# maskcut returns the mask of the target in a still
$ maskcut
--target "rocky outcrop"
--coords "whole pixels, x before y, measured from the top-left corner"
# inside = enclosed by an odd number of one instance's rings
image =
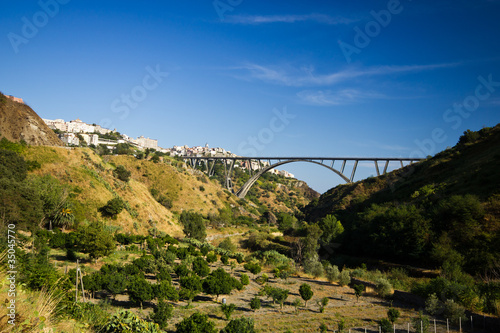
[[[18,142],[23,140],[30,145],[63,146],[63,144],[57,136],[33,110],[28,106],[22,103],[14,101],[8,98],[4,95],[0,93],[0,137],[4,137],[11,141]]]

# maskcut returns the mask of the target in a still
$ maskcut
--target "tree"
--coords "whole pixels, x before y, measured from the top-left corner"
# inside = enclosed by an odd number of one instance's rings
[[[255,333],[254,322],[253,318],[248,318],[243,317],[235,319],[234,319],[230,321],[226,327],[221,330],[220,333]]]
[[[206,238],[206,227],[202,215],[194,212],[189,212],[183,211],[180,217],[180,221],[184,227],[184,232],[188,238],[193,238],[202,241]]]
[[[178,264],[174,269],[175,272],[178,277],[181,278],[188,275],[190,272],[186,265],[184,264]]]
[[[249,279],[248,275],[243,273],[240,277],[240,280],[241,284],[245,286],[249,284]]]
[[[251,272],[255,277],[255,275],[261,272],[261,266],[255,263],[246,263],[244,266],[245,269]]]
[[[317,252],[319,248],[319,246],[318,242],[322,234],[322,232],[318,224],[313,224],[306,226],[305,231],[306,229],[306,236],[304,240],[304,256],[305,258],[310,257],[314,255],[317,255]]]
[[[118,143],[114,148],[114,154],[121,155],[128,155],[133,153],[133,152],[130,145],[126,143]]]
[[[211,252],[206,255],[206,259],[208,263],[213,263],[217,261],[217,255],[213,252]]]
[[[393,331],[393,323],[387,318],[382,318],[380,321],[380,328],[383,333],[392,333]],[[420,329],[416,331],[420,333]]]
[[[208,320],[208,316],[205,314],[201,314],[197,312],[189,317],[184,319],[180,322],[175,325],[177,333],[218,333],[213,322]]]
[[[430,324],[429,318],[426,316],[420,311],[418,317],[413,318],[411,319],[412,325],[413,328],[415,332],[422,332],[426,333],[429,332],[429,328]]]
[[[27,176],[28,168],[27,164],[24,158],[19,154],[13,151],[7,150],[0,147],[0,174],[2,178],[8,178],[18,182],[25,180]],[[4,143],[6,139],[4,137],[1,142]]]
[[[277,288],[273,288],[271,291],[271,296],[273,300],[273,302],[278,302],[280,306],[280,309],[283,309],[283,305],[288,297],[289,290],[285,289]]]
[[[119,197],[113,197],[115,198],[109,200],[103,207],[99,208],[100,213],[104,216],[106,217],[110,217],[114,219],[116,219],[117,215],[125,208],[125,204],[123,200]]]
[[[313,292],[309,284],[305,283],[299,287],[299,292],[301,297],[305,302],[305,307],[307,307],[307,301],[311,299],[314,293]]]
[[[297,312],[299,307],[303,304],[302,303],[300,299],[298,298],[297,298],[293,301],[292,305],[295,307],[295,311]]]
[[[42,177],[37,177],[30,179],[30,185],[35,188],[42,201],[42,208],[44,215],[40,225],[44,225],[48,220],[49,229],[52,230],[52,223],[65,227],[71,225],[74,219],[68,200],[68,188],[62,185],[59,180],[50,175],[46,175]]]
[[[234,245],[229,237],[227,237],[220,243],[218,247],[225,250],[232,252],[235,252],[236,250],[236,245]]]
[[[153,299],[154,295],[152,285],[146,280],[142,277],[134,276],[131,280],[127,288],[127,292],[129,296],[129,300],[135,304],[140,304],[142,310],[143,302],[149,301]]]
[[[335,216],[330,214],[320,220],[318,224],[322,232],[320,240],[323,245],[326,245],[335,240],[344,232],[344,228],[341,223],[341,222],[337,220]]]
[[[201,257],[196,257],[194,261],[193,260],[192,268],[193,272],[197,274],[198,276],[203,277],[207,276],[210,272],[210,269],[206,260]]]
[[[227,321],[229,321],[232,314],[236,308],[237,307],[233,304],[221,304],[221,310],[225,316]]]
[[[181,287],[187,289],[192,290],[192,291],[197,293],[201,291],[202,291],[202,282],[199,276],[198,276],[194,274],[189,274],[191,275],[185,276],[180,278],[180,283]]]
[[[120,180],[127,182],[130,180],[131,172],[124,167],[123,165],[119,165],[114,171],[113,169],[113,175]]]
[[[387,312],[387,316],[389,320],[393,325],[400,316],[400,311],[394,308],[389,308],[389,310]]]
[[[359,301],[359,297],[361,296],[364,291],[365,287],[361,284],[354,284],[353,288],[357,301]]]
[[[154,309],[154,313],[149,318],[159,325],[161,329],[165,329],[168,325],[168,320],[172,317],[173,307],[171,304],[169,304],[163,300],[159,300],[158,304]]]
[[[88,226],[81,226],[76,230],[77,238],[77,249],[81,252],[88,253],[90,258],[96,259],[102,257],[107,256],[115,250],[116,246],[115,242],[111,234],[106,231],[103,223],[95,221],[90,223]]]
[[[250,302],[250,306],[252,310],[256,311],[256,310],[260,309],[261,305],[261,301],[259,297],[255,296]]]
[[[218,268],[218,269],[212,272],[203,282],[203,291],[207,294],[216,295],[216,301],[218,301],[219,295],[224,294],[229,294],[235,287],[237,280],[232,277],[229,273],[225,272],[222,268]]]
[[[160,282],[154,285],[153,284],[153,289],[155,298],[159,299],[168,299],[168,300],[177,302],[179,299],[179,294],[175,288],[167,281],[160,281]]]
[[[381,277],[377,279],[376,284],[375,290],[379,296],[384,297],[388,296],[391,293],[392,287],[391,283],[385,278]]]
[[[116,300],[116,295],[119,294],[124,293],[127,288],[127,281],[126,276],[122,273],[121,273],[116,272],[111,274],[107,274],[103,276],[103,280],[104,288],[113,295],[113,296]],[[89,288],[86,285],[87,289]]]
[[[323,297],[322,299],[317,302],[320,309],[320,313],[323,313],[324,312],[324,308],[328,305],[329,299],[327,297]]]
[[[340,274],[339,279],[339,284],[340,286],[344,286],[349,284],[351,280],[350,275],[348,271],[344,269]]]
[[[328,264],[326,268],[325,267],[325,272],[327,280],[331,283],[338,280],[339,278],[340,273],[338,267],[335,265]]]
[[[228,265],[229,261],[229,257],[226,255],[221,255],[220,260],[224,265]]]

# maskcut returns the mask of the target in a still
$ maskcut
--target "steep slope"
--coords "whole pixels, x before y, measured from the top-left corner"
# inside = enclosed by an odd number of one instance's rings
[[[32,176],[50,175],[65,185],[68,189],[76,221],[106,220],[106,223],[123,232],[145,234],[155,228],[175,236],[182,236],[182,230],[178,222],[178,215],[183,211],[192,210],[216,221],[215,225],[223,225],[234,222],[241,216],[259,219],[263,208],[267,210],[292,212],[291,208],[281,204],[267,201],[277,196],[272,192],[267,198],[262,197],[262,201],[241,200],[221,187],[217,179],[209,179],[204,173],[187,167],[183,162],[166,156],[156,164],[151,160],[138,159],[129,155],[112,155],[98,156],[91,148],[67,148],[30,146],[24,149],[23,154],[27,161],[40,163],[41,167],[31,172]],[[277,194],[282,201],[308,203],[308,199],[301,194],[309,188],[305,183],[294,180],[278,179],[282,182],[291,180],[291,184],[275,184],[265,179],[261,184],[278,189]],[[115,219],[103,217],[99,211],[113,197],[119,197],[126,202],[125,208]],[[127,183],[119,179],[113,172],[118,166],[122,166],[130,172],[130,179]],[[265,191],[259,187],[258,192]]]
[[[201,176],[192,175],[190,170],[164,163],[153,163],[152,161],[138,160],[131,156],[105,156],[101,158],[88,148],[29,147],[23,152],[26,160],[35,161],[41,164],[41,168],[32,172],[33,176],[51,175],[70,188],[70,197],[74,203],[73,208],[75,216],[78,221],[89,220],[105,220],[97,210],[117,195],[126,202],[126,209],[119,214],[116,219],[106,219],[108,224],[114,226],[124,232],[128,232],[145,234],[149,229],[156,227],[160,230],[175,236],[181,236],[182,232],[176,215],[183,210],[194,210],[205,215],[218,213],[218,210],[229,205],[238,206],[234,196],[224,192],[219,186]],[[118,179],[113,175],[113,171],[117,165],[122,165],[131,172],[131,178],[127,183]],[[170,210],[156,201],[152,194],[152,189],[156,189],[165,195],[171,202]]]
[[[345,231],[341,251],[348,254],[368,256],[429,265],[433,263],[439,266],[448,260],[474,274],[491,274],[497,270],[500,261],[500,188],[500,124],[493,128],[485,128],[477,132],[466,131],[457,145],[421,162],[386,175],[336,187],[323,194],[318,201],[313,201],[303,210],[308,221],[317,221],[329,214],[335,215],[345,227]]]
[[[18,142],[23,140],[30,145],[63,146],[63,144],[56,135],[32,109],[27,105],[11,100],[1,93],[0,94],[0,136],[4,137],[11,141]]]

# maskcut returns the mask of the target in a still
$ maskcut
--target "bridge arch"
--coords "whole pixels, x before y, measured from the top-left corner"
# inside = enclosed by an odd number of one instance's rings
[[[305,162],[317,164],[327,168],[335,173],[348,183],[351,183],[351,180],[338,170],[334,168],[317,161],[306,159],[295,159],[291,160],[281,161],[277,163],[268,166],[260,170],[254,175],[237,191],[236,195],[240,198],[244,198],[250,189],[255,183],[262,175],[270,170],[282,165],[295,162]]]

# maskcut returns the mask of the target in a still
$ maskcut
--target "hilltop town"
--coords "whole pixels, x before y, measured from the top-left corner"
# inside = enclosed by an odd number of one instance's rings
[[[112,150],[117,144],[128,144],[141,150],[152,149],[167,155],[167,156],[192,157],[238,157],[237,155],[220,147],[216,147],[210,148],[208,144],[204,146],[198,146],[190,147],[186,145],[180,146],[176,145],[170,148],[163,148],[158,145],[158,140],[147,137],[141,136],[135,139],[125,134],[119,133],[116,129],[112,130],[104,128],[99,125],[86,123],[79,119],[68,121],[61,119],[50,120],[48,119],[43,119],[47,126],[56,132],[63,143],[69,146],[78,146],[82,145],[93,146],[103,145]],[[256,160],[249,163],[242,162],[240,167],[247,169],[257,170],[261,168]],[[269,173],[280,175],[290,179],[296,177],[288,171],[271,169]],[[262,162],[263,166],[269,166],[268,162]]]

